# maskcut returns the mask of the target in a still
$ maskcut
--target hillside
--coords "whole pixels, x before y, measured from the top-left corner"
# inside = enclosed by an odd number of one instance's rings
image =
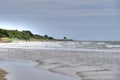
[[[33,39],[36,40],[54,40],[54,38],[53,37],[49,37],[48,35],[41,36],[43,35],[34,34],[30,31],[26,30],[21,31],[15,30],[11,30],[1,29],[0,27],[0,38],[4,38],[15,39],[30,40],[32,39],[33,41]]]

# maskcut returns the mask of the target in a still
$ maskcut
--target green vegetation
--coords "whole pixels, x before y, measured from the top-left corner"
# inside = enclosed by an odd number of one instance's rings
[[[18,39],[27,40],[25,41],[30,40],[54,40],[54,38],[52,37],[47,36],[49,35],[42,36],[37,34],[33,34],[31,31],[25,30],[21,31],[15,30],[10,30],[0,29],[0,38],[8,39],[6,38],[13,39]]]

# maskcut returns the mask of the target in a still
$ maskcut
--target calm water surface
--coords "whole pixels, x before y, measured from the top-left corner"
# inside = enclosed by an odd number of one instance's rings
[[[7,60],[1,59],[0,60],[0,66],[1,68],[6,70],[9,74],[6,76],[7,80],[76,80],[69,77],[62,75],[56,74],[51,72],[45,71],[38,69],[35,67],[34,66],[38,64],[36,62],[28,61],[14,60],[9,60],[5,59]]]

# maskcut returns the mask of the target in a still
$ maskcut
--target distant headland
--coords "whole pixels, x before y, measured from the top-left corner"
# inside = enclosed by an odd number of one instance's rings
[[[65,37],[62,39],[56,39],[50,36],[46,35],[43,36],[38,34],[34,34],[30,31],[28,30],[24,30],[20,31],[16,29],[17,30],[13,30],[1,29],[0,27],[0,42],[4,41],[5,42],[10,42],[14,40],[19,40],[32,41],[74,41],[72,39],[68,39]]]
[[[0,39],[4,41],[5,40],[9,41],[6,39],[11,39],[15,40],[13,39],[24,40],[28,41],[31,40],[54,40],[54,38],[53,37],[49,37],[48,35],[41,36],[43,35],[34,34],[30,31],[26,30],[21,31],[15,30],[11,30],[1,29],[0,27]]]

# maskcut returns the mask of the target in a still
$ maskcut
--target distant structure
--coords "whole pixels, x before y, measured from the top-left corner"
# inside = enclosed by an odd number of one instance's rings
[[[67,37],[64,37],[63,40],[67,40]]]
[[[68,39],[67,37],[63,37],[63,39],[55,39],[53,40],[60,41],[75,41],[72,39]]]

